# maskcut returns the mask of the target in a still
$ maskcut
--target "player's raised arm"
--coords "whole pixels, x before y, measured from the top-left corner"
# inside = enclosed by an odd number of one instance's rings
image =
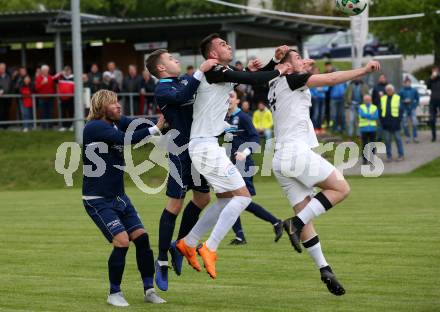
[[[201,64],[199,68],[192,77],[188,77],[188,83],[182,88],[177,88],[171,83],[181,74],[181,66],[179,61],[170,54],[167,50],[159,49],[150,54],[150,55],[146,61],[146,65],[148,69],[155,77],[159,78],[159,83],[155,91],[155,96],[157,101],[164,101],[171,104],[183,104],[192,99],[199,85],[204,73],[217,64],[217,60],[207,60]]]
[[[276,70],[268,71],[248,72],[234,71],[226,66],[218,65],[210,71],[204,74],[209,84],[210,83],[230,82],[235,83],[255,85],[264,84],[277,77],[284,74],[289,70],[290,66],[289,64],[280,64]]]
[[[249,61],[247,68],[250,71],[270,71],[274,70],[276,65],[280,63],[280,61],[284,58],[285,54],[289,51],[289,47],[287,45],[283,45],[276,48],[273,58],[263,67],[261,61],[258,59],[256,59]]]
[[[340,71],[324,74],[319,74],[310,76],[307,81],[306,85],[311,88],[314,87],[331,86],[352,80],[356,78],[360,77],[372,72],[379,71],[381,67],[379,62],[375,61],[370,61],[366,66],[361,68],[350,70],[344,71]]]

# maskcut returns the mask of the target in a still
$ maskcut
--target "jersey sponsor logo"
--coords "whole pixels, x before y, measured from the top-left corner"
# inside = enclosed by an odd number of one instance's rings
[[[184,79],[179,82],[185,86],[188,84],[188,80]]]

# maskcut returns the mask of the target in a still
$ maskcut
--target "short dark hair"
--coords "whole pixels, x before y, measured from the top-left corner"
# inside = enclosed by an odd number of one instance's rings
[[[214,33],[209,35],[203,39],[202,40],[200,44],[200,51],[202,55],[205,59],[208,59],[209,53],[211,49],[212,45],[212,42],[214,39],[221,38],[219,34],[218,33]]]
[[[186,69],[189,70],[193,70],[194,68],[194,66],[192,65],[188,65]]]
[[[328,61],[326,63],[325,61],[325,66],[330,65],[332,65],[332,62]]]
[[[299,54],[299,52],[297,50],[293,49],[289,49],[288,51],[281,60],[280,63],[285,63],[288,59],[291,52],[295,52]]]
[[[159,62],[160,58],[163,54],[168,53],[168,50],[164,49],[160,49],[153,51],[148,57],[145,62],[146,67],[150,73],[154,76],[158,78],[158,75],[157,66]]]

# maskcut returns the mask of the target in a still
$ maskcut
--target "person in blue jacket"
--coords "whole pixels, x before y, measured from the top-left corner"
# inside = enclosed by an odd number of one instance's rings
[[[230,142],[231,146],[230,156],[232,161],[237,167],[241,173],[245,182],[247,188],[252,196],[256,196],[256,191],[253,182],[253,173],[251,168],[255,165],[252,155],[252,146],[259,145],[259,136],[253,124],[250,116],[241,110],[238,106],[239,100],[235,91],[230,92],[230,103],[226,120],[231,126],[225,130],[225,141]],[[283,232],[282,221],[273,215],[261,206],[252,201],[245,210],[252,213],[257,217],[271,224],[275,233],[275,243],[279,240]],[[232,245],[242,245],[247,243],[241,223],[240,216],[233,226],[233,230],[236,236],[230,243]]]
[[[337,131],[343,133],[346,127],[345,108],[345,99],[344,99],[347,86],[344,82],[340,84],[335,85],[331,88],[330,97],[330,108],[332,123],[333,121],[332,129],[335,133]]]
[[[404,86],[399,93],[401,101],[403,112],[403,126],[407,144],[411,142],[411,137],[414,143],[418,143],[417,134],[417,128],[418,122],[416,114],[416,110],[418,106],[420,101],[419,96],[417,89],[412,88],[410,79],[407,76],[404,81]],[[410,123],[412,128],[412,136],[410,133]]]
[[[329,86],[323,86],[325,87],[321,87],[311,88],[310,90],[312,98],[312,108],[313,106],[312,113],[313,111],[312,120],[315,129],[317,133],[321,133],[322,131],[322,123],[324,111],[325,100],[326,94],[328,90]],[[314,74],[319,74],[320,72],[319,68],[315,66],[314,70]]]

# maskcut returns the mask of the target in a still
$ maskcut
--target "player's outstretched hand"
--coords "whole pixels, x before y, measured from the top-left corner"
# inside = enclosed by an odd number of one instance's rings
[[[292,67],[290,63],[285,63],[281,64],[278,64],[275,68],[280,71],[280,74],[283,75],[287,74],[291,71]]]
[[[275,59],[279,61],[283,59],[286,54],[289,50],[290,49],[287,45],[284,45],[277,47],[275,51]]]
[[[245,160],[247,156],[246,155],[245,153],[241,152],[236,152],[235,155],[235,157],[237,161],[241,161]]]
[[[158,127],[161,131],[164,126],[166,120],[165,119],[163,115],[161,115],[163,114],[159,115],[159,118],[156,124],[157,128]]]
[[[263,65],[261,61],[262,60],[257,59],[250,60],[248,63],[247,68],[252,72],[256,71],[264,66]]]
[[[365,67],[366,73],[370,73],[378,71],[381,69],[381,66],[379,62],[377,61],[371,60],[373,61],[369,61]]]
[[[209,59],[205,61],[199,66],[200,71],[205,72],[209,71],[213,67],[216,65],[217,65],[218,61],[215,59]]]

